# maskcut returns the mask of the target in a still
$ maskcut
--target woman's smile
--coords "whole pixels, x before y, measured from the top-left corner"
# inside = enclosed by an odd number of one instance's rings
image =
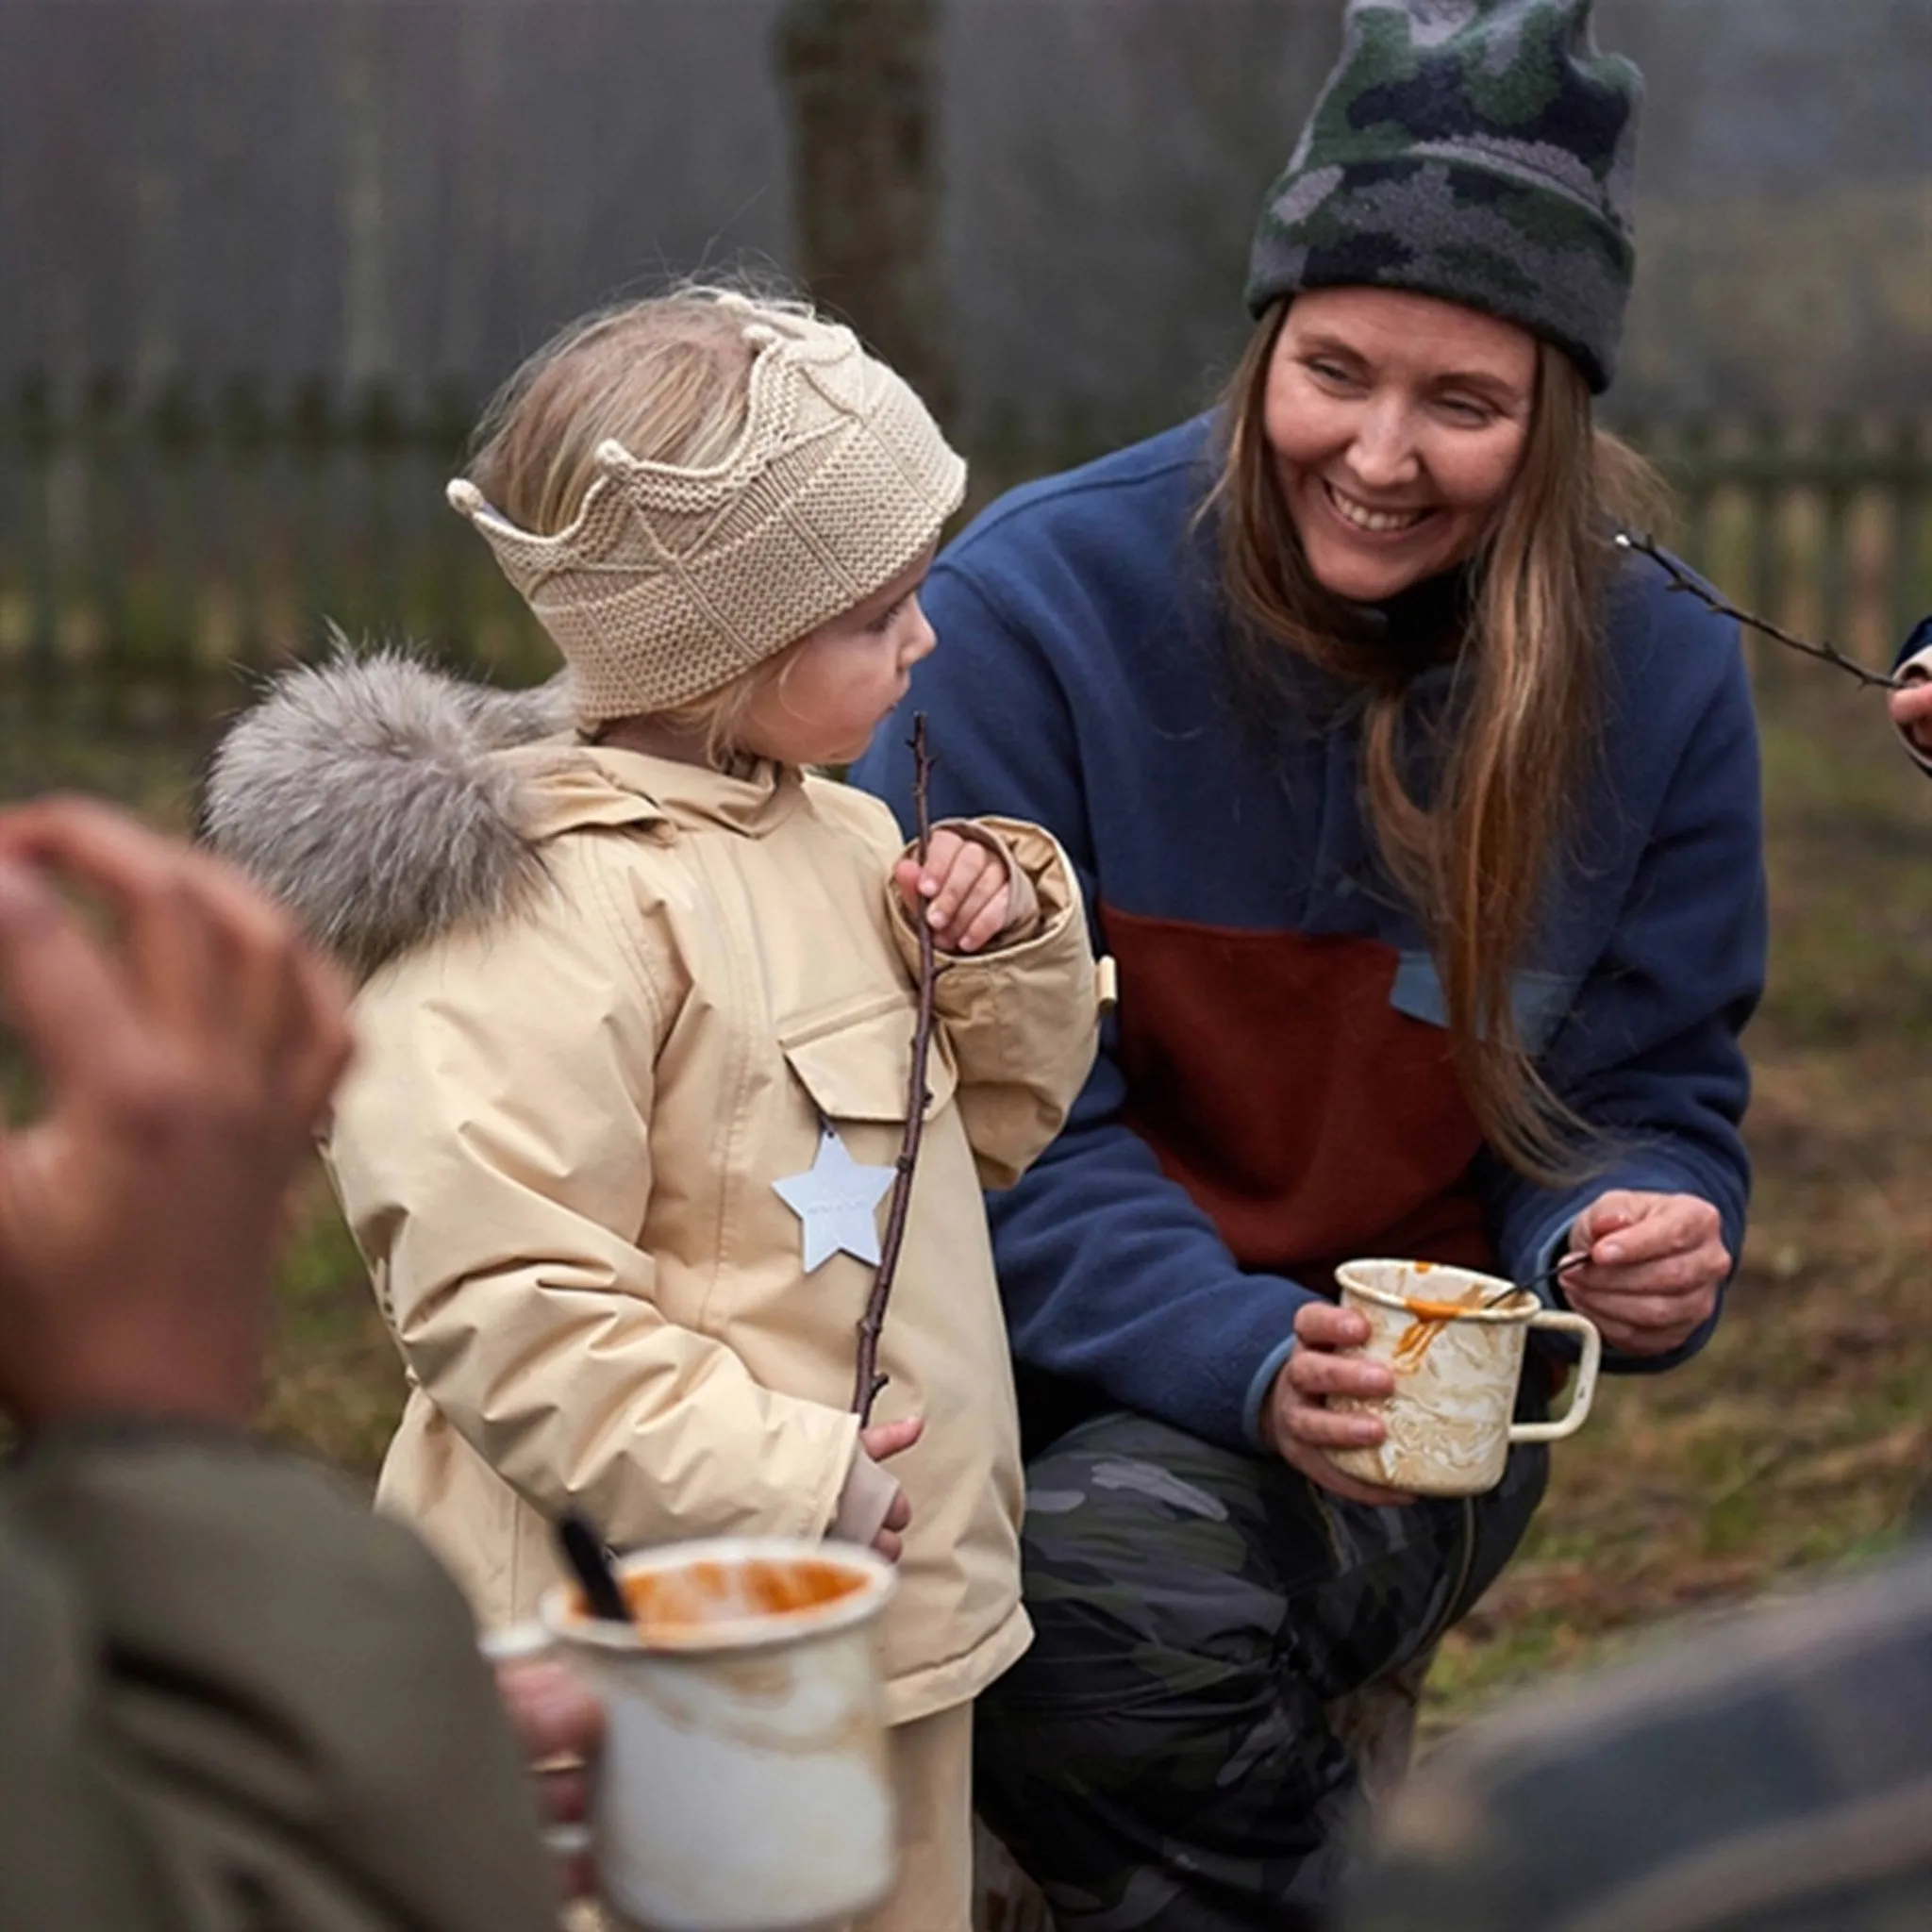
[[[1350,495],[1332,481],[1324,479],[1322,487],[1329,505],[1346,524],[1356,530],[1374,536],[1403,535],[1414,529],[1430,512],[1426,508],[1379,508]]]

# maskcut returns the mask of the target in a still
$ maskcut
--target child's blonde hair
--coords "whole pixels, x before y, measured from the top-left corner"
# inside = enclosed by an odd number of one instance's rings
[[[723,464],[744,431],[753,350],[744,334],[746,321],[760,315],[810,315],[807,303],[746,296],[716,286],[690,283],[664,295],[617,305],[572,324],[526,359],[492,397],[472,439],[467,476],[508,519],[534,534],[553,537],[572,524],[599,471],[594,453],[613,440],[640,459],[697,471]],[[650,713],[677,730],[698,733],[711,763],[728,760],[738,724],[760,687],[780,674],[794,647],[699,697]]]

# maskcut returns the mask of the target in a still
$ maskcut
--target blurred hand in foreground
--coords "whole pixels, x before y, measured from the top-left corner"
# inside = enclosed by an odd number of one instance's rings
[[[350,1053],[343,988],[284,916],[229,866],[92,800],[54,798],[0,812],[0,1012],[42,1082],[44,1108],[26,1122],[0,1120],[0,1406],[28,1427],[84,1413],[160,1415],[242,1425],[254,1414],[283,1200]]]
[[[566,1665],[553,1658],[527,1657],[502,1660],[494,1666],[498,1691],[538,1781],[540,1817],[545,1828],[581,1826],[589,1817],[590,1767],[602,1744],[604,1712],[596,1697]],[[586,1897],[593,1889],[594,1870],[589,1851],[573,1851],[558,1858],[558,1882],[564,1898]]]

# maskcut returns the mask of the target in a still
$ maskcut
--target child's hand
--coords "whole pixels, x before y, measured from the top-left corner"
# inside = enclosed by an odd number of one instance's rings
[[[1891,719],[1920,751],[1932,754],[1932,674],[1914,666],[1904,674],[1912,681],[1901,689],[1893,691],[1888,701]]]
[[[1007,924],[1011,908],[1011,889],[1004,861],[993,849],[942,826],[933,832],[924,868],[915,858],[899,860],[893,875],[910,913],[916,918],[923,904],[934,936],[951,951],[972,953],[999,936]]]
[[[877,1464],[915,1444],[923,1433],[924,1420],[916,1417],[870,1426],[859,1433],[859,1443],[865,1455]],[[897,1562],[903,1551],[903,1533],[910,1524],[911,1508],[902,1487],[894,1497],[882,1524],[870,1546],[888,1560]]]

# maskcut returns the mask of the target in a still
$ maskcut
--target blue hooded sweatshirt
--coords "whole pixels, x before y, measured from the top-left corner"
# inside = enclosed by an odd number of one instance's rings
[[[938,560],[924,599],[941,647],[914,671],[909,697],[851,774],[910,824],[909,714],[929,715],[935,816],[1007,813],[1044,824],[1070,851],[1120,989],[1098,1063],[1065,1132],[1013,1191],[990,1202],[999,1275],[1034,1440],[1082,1411],[1123,1406],[1232,1447],[1253,1445],[1265,1390],[1291,1347],[1294,1314],[1352,1255],[1434,1258],[1527,1277],[1559,1248],[1576,1213],[1611,1187],[1689,1192],[1715,1204],[1733,1256],[1742,1241],[1750,1173],[1739,1128],[1749,1089],[1739,1036],[1762,990],[1766,929],[1756,727],[1737,631],[1633,556],[1610,585],[1599,743],[1575,747],[1591,765],[1578,823],[1512,1000],[1522,1036],[1557,1095],[1608,1138],[1607,1162],[1587,1180],[1553,1190],[1518,1176],[1488,1149],[1448,1057],[1442,988],[1417,922],[1378,861],[1358,797],[1359,691],[1293,661],[1267,695],[1233,675],[1211,532],[1195,516],[1211,478],[1212,422],[1204,418],[1078,470],[1017,491],[991,507]],[[1449,652],[1464,587],[1453,575],[1409,591],[1377,612],[1391,641],[1419,651],[1410,694],[1411,788],[1427,791],[1429,732],[1458,702]],[[1710,1324],[1673,1354],[1606,1365],[1662,1369],[1702,1346]]]

